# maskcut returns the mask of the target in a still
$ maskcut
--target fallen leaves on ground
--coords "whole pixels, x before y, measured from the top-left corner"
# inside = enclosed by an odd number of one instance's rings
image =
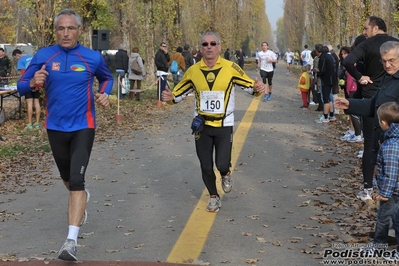
[[[6,122],[0,126],[0,135],[6,141],[0,141],[0,194],[11,193],[25,193],[25,186],[45,185],[50,185],[60,179],[59,176],[51,170],[55,164],[50,150],[46,131],[43,127],[45,108],[42,108],[41,125],[39,129],[26,130],[26,110],[23,98],[22,109],[22,119],[19,119],[19,115],[16,111],[18,108],[18,101],[12,98],[4,99],[4,106],[6,113]],[[115,117],[118,113],[118,107],[116,99],[110,101],[110,108],[102,108],[97,106],[96,110],[97,114],[97,127],[96,131],[95,142],[100,142],[109,139],[120,139],[124,137],[130,137],[133,131],[140,130],[144,130],[148,132],[156,132],[164,126],[176,126],[174,125],[165,125],[165,121],[173,116],[180,115],[191,116],[193,113],[187,113],[185,109],[192,104],[192,101],[185,101],[181,104],[173,106],[173,112],[169,111],[171,107],[166,104],[157,107],[157,101],[155,97],[156,92],[152,90],[143,92],[141,101],[120,100],[119,115],[123,116],[121,121],[117,121]],[[176,124],[180,123],[174,119]]]

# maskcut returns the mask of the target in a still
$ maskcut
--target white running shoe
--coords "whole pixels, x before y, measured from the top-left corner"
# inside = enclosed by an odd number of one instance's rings
[[[338,120],[337,119],[335,116],[330,116],[329,119],[330,122],[334,122]]]
[[[317,120],[316,118],[315,122],[320,124],[323,123],[328,123],[331,121],[329,119],[325,119],[323,114],[322,116],[320,116]]]
[[[233,181],[230,175],[229,174],[227,175],[226,176],[221,178],[221,182],[223,191],[226,193],[227,193],[231,192],[233,185]]]
[[[218,212],[221,206],[222,206],[220,198],[217,196],[215,197],[211,197],[208,201],[207,211],[210,212]]]
[[[362,189],[357,195],[357,198],[361,199],[362,201],[371,200],[372,200],[372,198],[373,188],[366,188]]]
[[[58,253],[58,259],[62,260],[71,261],[77,261],[77,257],[76,256],[77,250],[75,241],[71,239],[67,239],[63,245]]]
[[[346,133],[342,136],[340,138],[341,141],[346,141],[350,138],[352,138],[350,137],[354,134],[351,134],[351,133],[347,131],[348,132],[344,132]]]
[[[363,142],[363,139],[361,135],[356,135],[358,136],[352,135],[347,139],[347,142],[354,143],[354,142],[359,143]]]

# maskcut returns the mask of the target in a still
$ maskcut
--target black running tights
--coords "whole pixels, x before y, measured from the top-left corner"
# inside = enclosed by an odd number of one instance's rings
[[[217,127],[205,126],[202,132],[195,134],[195,142],[197,155],[200,161],[202,175],[203,181],[210,195],[219,195],[216,186],[216,176],[213,167],[213,163],[214,157],[216,166],[221,175],[224,176],[228,174],[230,170],[231,162],[232,143],[233,133],[233,126],[225,127]],[[213,152],[215,149],[215,156],[213,156]]]

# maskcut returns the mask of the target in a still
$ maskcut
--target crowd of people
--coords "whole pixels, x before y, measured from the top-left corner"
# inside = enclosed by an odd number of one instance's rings
[[[303,103],[301,108],[308,108],[313,101],[320,106],[315,110],[322,112],[315,122],[324,124],[336,121],[335,108],[342,110],[348,115],[349,129],[339,138],[344,141],[363,143],[362,164],[363,184],[356,197],[363,201],[376,199],[379,203],[379,207],[374,235],[373,244],[361,251],[375,252],[387,247],[388,233],[391,222],[399,244],[399,147],[398,136],[399,116],[399,91],[396,86],[399,82],[399,40],[387,34],[387,29],[384,20],[378,17],[371,16],[365,20],[363,34],[357,37],[352,46],[339,47],[338,56],[329,42],[322,44],[316,44],[313,51],[309,51],[306,44],[300,55],[301,74],[296,87],[300,90]],[[287,75],[289,75],[296,56],[292,51],[288,49],[284,56],[287,64]],[[399,260],[399,248],[384,258],[390,260]],[[344,97],[336,97],[341,87]]]

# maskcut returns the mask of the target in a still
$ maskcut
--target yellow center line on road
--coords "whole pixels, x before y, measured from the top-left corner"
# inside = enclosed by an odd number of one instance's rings
[[[208,191],[205,188],[187,223],[170,253],[167,259],[167,262],[174,263],[188,263],[186,264],[194,263],[194,260],[198,259],[201,253],[213,224],[216,217],[216,213],[210,213],[206,211],[207,204],[209,197]],[[231,169],[234,170],[237,160],[242,149],[260,101],[260,97],[256,97],[252,101],[234,134],[233,141],[232,158],[231,162],[232,164]],[[220,187],[220,175],[217,170],[216,172],[218,186]],[[224,193],[221,189],[220,197],[223,198]]]

